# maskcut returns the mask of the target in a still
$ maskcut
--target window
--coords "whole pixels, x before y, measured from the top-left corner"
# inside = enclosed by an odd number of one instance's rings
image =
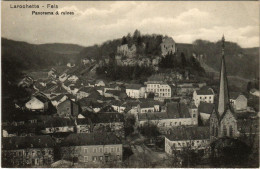
[[[96,150],[98,149],[94,148],[93,149],[93,153],[96,153]]]
[[[107,154],[108,152],[108,148],[106,146],[105,151]]]
[[[225,125],[223,127],[223,135],[226,136],[227,136],[227,129]]]
[[[97,159],[97,157],[95,156],[93,156],[93,161],[96,161]]]
[[[100,156],[99,159],[101,162],[103,160],[103,156]]]
[[[232,137],[233,137],[233,127],[231,126],[229,126],[229,136]]]
[[[103,148],[101,146],[99,149],[99,152],[103,152]]]
[[[202,97],[199,98],[202,99]]]
[[[67,106],[67,110],[70,110],[69,106],[68,108]]]
[[[88,148],[84,148],[84,153],[88,153]]]
[[[88,162],[88,156],[84,156],[84,162]]]
[[[196,114],[193,114],[193,118],[196,118]]]
[[[112,152],[114,152],[114,148],[112,146],[110,150]]]
[[[118,148],[117,146],[117,152],[121,151],[120,150],[119,146]]]

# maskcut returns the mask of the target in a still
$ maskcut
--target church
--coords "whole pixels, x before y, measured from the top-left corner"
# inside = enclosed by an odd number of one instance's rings
[[[216,108],[212,113],[210,117],[210,138],[212,142],[216,139],[224,137],[236,137],[238,136],[237,123],[237,118],[233,109],[230,103],[228,87],[228,81],[226,72],[225,57],[224,46],[225,48],[225,40],[223,35],[222,42],[222,54],[221,67],[220,74],[219,87],[219,91],[218,100]]]

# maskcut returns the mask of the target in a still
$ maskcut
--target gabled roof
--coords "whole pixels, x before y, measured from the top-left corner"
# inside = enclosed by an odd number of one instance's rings
[[[126,85],[126,89],[131,89],[138,90],[143,86],[140,84],[128,84],[130,85]]]
[[[98,113],[94,114],[94,115],[91,119],[93,123],[107,123],[120,122],[124,122],[124,116],[122,114],[114,112],[112,113],[108,112],[110,113]]]
[[[140,108],[150,108],[155,106],[156,105],[161,105],[161,103],[157,101],[145,101],[140,103]]]
[[[231,92],[229,93],[230,99],[236,99],[241,95],[243,95],[245,98],[245,94],[244,96],[241,92]]]
[[[168,132],[165,137],[172,141],[179,141],[186,140],[184,141],[195,140],[199,140],[210,139],[210,134],[209,127],[207,126],[203,127],[188,127],[178,128],[174,128],[169,131]]]
[[[43,126],[46,127],[59,127],[70,126],[74,126],[75,122],[74,124],[74,120],[68,118],[54,117],[50,119],[49,118],[46,122],[45,120]]]
[[[61,94],[51,99],[51,101],[57,101],[57,102],[61,100],[64,96],[67,96],[65,94]]]
[[[87,133],[82,133],[74,134],[76,133],[71,134],[62,142],[62,146],[79,146],[96,145],[107,145],[118,144],[122,144],[122,142],[115,134],[111,133],[107,133],[103,132],[104,133],[91,133],[85,134]]]
[[[86,118],[82,119],[77,119],[77,124],[80,125],[90,125],[91,124],[91,120],[89,118]]]
[[[213,112],[214,108],[215,107],[213,103],[201,102],[200,101],[200,105],[198,107],[198,112],[201,113],[211,114]]]
[[[208,86],[203,86],[200,90],[196,90],[197,95],[214,95],[214,94],[211,88],[207,87]]]
[[[46,135],[47,136],[43,135],[45,136],[35,136],[17,137],[6,137],[2,138],[2,142],[3,150],[11,150],[29,148],[53,148],[55,144],[55,143],[50,136]]]
[[[171,102],[172,103],[167,103],[167,109],[166,111],[167,113],[175,118],[190,118],[190,115],[187,105],[183,103]]]

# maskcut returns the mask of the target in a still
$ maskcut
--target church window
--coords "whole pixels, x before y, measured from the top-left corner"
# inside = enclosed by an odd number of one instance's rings
[[[212,126],[212,135],[215,136],[215,128],[216,127]]]
[[[229,136],[232,137],[233,135],[233,127],[231,126],[229,126]]]
[[[215,137],[216,136],[218,136],[218,128],[216,127]]]
[[[223,136],[227,136],[227,129],[225,125],[223,125]]]

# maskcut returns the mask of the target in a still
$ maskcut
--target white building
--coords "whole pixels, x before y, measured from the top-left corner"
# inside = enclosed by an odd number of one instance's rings
[[[157,125],[161,131],[162,132],[166,132],[169,128],[181,126],[196,126],[198,123],[198,114],[197,110],[193,111],[188,108],[186,104],[178,103],[173,102],[175,103],[168,103],[166,112],[152,112],[142,113],[138,113],[138,118],[137,122],[139,126],[143,126],[147,123],[151,123]]]
[[[210,144],[210,140],[209,127],[186,127],[182,128],[175,128],[171,130],[169,130],[165,136],[165,152],[169,155],[173,155],[182,151],[185,149],[188,149],[196,151],[201,151],[205,152],[210,149],[209,148]]]
[[[130,84],[132,85],[127,85],[126,88],[126,93],[128,97],[135,98],[144,98],[145,94],[145,87],[141,87],[143,86],[139,84]]]
[[[244,95],[240,93],[230,92],[230,102],[232,106],[235,109],[233,110],[240,111],[247,110],[247,99]]]
[[[201,101],[209,103],[214,103],[214,92],[212,88],[207,87],[203,87],[199,90],[194,91],[193,95],[193,99],[196,106],[198,107]]]
[[[156,97],[163,98],[171,98],[172,96],[173,86],[166,83],[162,83],[150,82],[146,82],[147,86],[146,91],[148,93],[154,93]]]

